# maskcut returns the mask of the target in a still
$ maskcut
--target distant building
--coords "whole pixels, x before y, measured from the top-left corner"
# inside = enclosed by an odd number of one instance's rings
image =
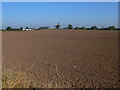
[[[33,28],[27,28],[29,29],[23,28],[23,31],[27,31],[36,30]]]

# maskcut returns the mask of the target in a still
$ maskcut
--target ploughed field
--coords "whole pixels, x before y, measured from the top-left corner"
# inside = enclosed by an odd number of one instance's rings
[[[3,73],[9,73],[9,71],[13,73],[17,71],[21,72],[21,73],[25,72],[27,77],[29,77],[30,83],[31,83],[37,87],[59,88],[60,87],[81,87],[79,88],[88,87],[118,87],[119,83],[118,81],[119,79],[118,74],[119,76],[118,59],[118,31],[103,31],[73,30],[41,30],[37,31],[17,31],[3,32],[2,36],[3,38],[3,43],[2,41],[3,47]]]

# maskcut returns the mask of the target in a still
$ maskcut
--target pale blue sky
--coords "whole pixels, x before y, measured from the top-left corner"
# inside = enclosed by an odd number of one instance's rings
[[[2,2],[0,2],[0,30],[2,27]]]
[[[66,27],[69,24],[71,24],[76,27],[76,26],[80,27],[83,26],[88,27],[94,25],[101,27],[105,26],[104,27],[108,26],[113,25],[117,27],[118,25],[118,3],[116,2],[3,2],[3,28],[8,27],[6,26],[16,27],[14,28],[22,26],[24,27],[28,26],[29,27],[33,27],[37,28],[43,26],[47,26],[54,27],[58,22],[60,23],[62,27]]]
[[[120,0],[2,0],[0,1],[7,2],[118,2]]]

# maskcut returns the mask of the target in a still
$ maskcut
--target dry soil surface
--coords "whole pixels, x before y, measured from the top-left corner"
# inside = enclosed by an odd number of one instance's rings
[[[92,31],[82,30],[84,31],[78,30],[43,30],[39,31],[17,31],[3,32],[2,35],[3,39],[2,45],[3,43],[3,72],[7,72],[8,69],[14,69],[20,71],[24,71],[28,73],[28,77],[30,77],[32,82],[38,87],[59,87],[77,87],[81,88],[86,87],[109,87],[118,87],[119,74],[118,65],[118,32],[116,31]]]

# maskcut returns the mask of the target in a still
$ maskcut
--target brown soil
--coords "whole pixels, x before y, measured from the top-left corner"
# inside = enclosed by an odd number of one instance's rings
[[[23,71],[27,72],[28,76],[34,84],[38,87],[58,88],[62,87],[74,87],[85,88],[83,87],[95,88],[99,87],[100,88],[104,87],[108,88],[113,87],[119,87],[119,81],[118,83],[119,78],[118,76],[119,72],[118,67],[118,32],[116,31],[92,31],[82,30],[84,31],[78,30],[46,30],[42,30],[40,31],[19,31],[3,32],[3,72],[7,72],[8,69],[19,71]]]

